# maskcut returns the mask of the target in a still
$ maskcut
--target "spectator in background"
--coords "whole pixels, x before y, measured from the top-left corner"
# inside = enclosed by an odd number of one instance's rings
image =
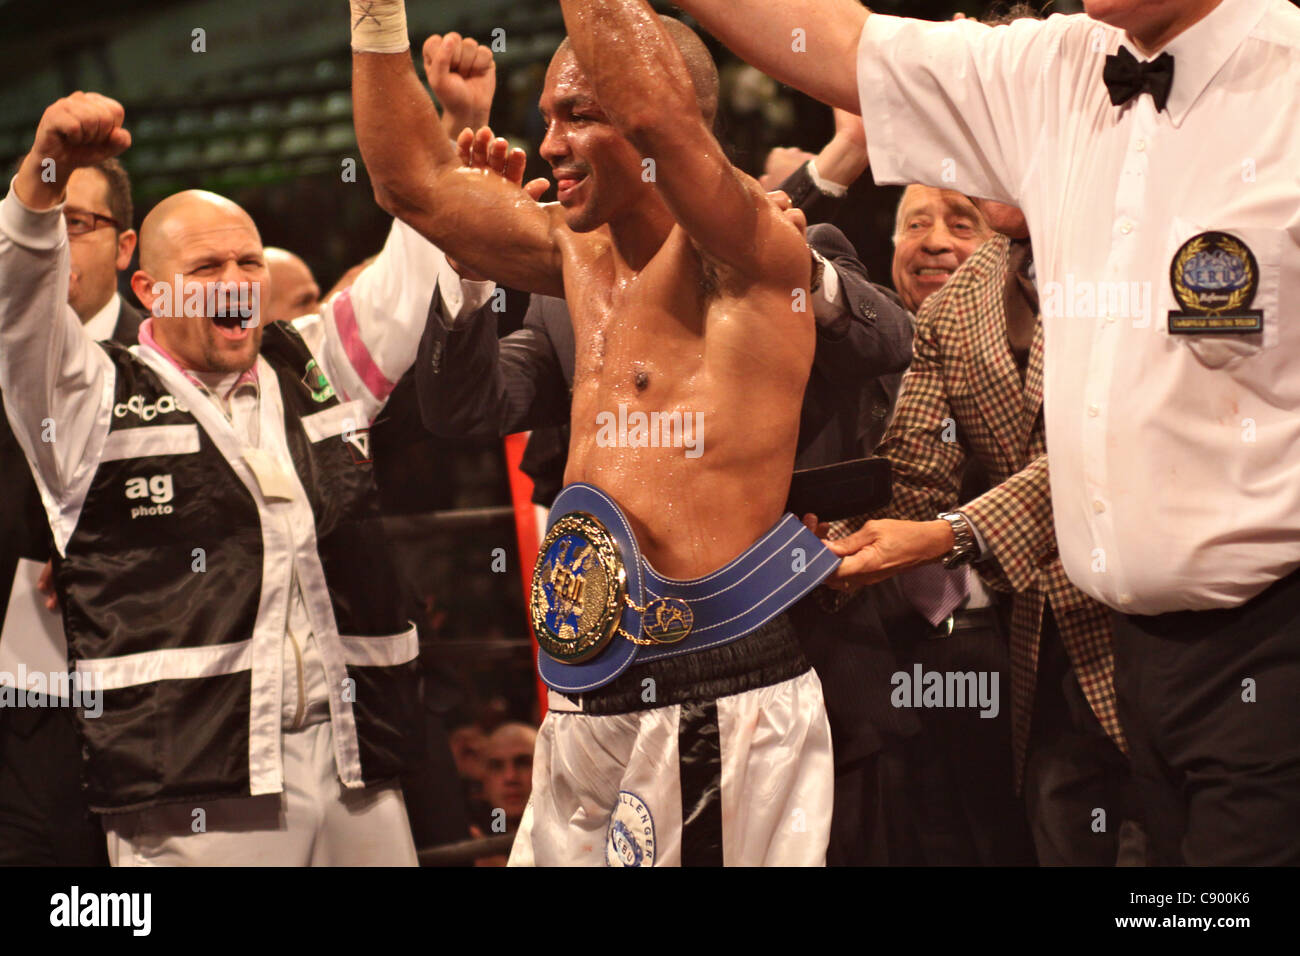
[[[489,832],[500,832],[499,816],[508,831],[517,828],[531,793],[532,758],[537,734],[536,729],[520,722],[510,722],[500,726],[487,738],[484,782],[484,795],[489,811]]]
[[[533,727],[519,722],[509,722],[498,727],[487,740],[486,770],[484,780],[484,803],[476,825],[470,827],[471,836],[480,838],[516,831],[532,791],[532,765],[537,733]],[[508,852],[478,859],[476,866],[506,866]]]
[[[900,200],[896,220],[892,277],[895,288],[907,308],[916,315],[927,297],[942,288],[968,256],[994,235],[980,211],[968,197],[954,191],[919,185],[907,186]]]
[[[276,247],[265,247],[264,256],[269,276],[269,285],[266,303],[262,303],[262,319],[267,322],[284,321],[315,312],[321,299],[319,286],[307,264],[297,255],[285,249]]]

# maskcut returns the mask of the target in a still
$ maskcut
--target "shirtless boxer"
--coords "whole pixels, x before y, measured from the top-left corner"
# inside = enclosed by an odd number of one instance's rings
[[[657,18],[644,2],[562,2],[569,34],[550,64],[540,105],[548,130],[540,151],[553,167],[560,202],[541,206],[503,178],[466,168],[440,131],[411,65],[401,0],[353,3],[355,129],[378,201],[470,269],[511,287],[568,298],[578,351],[566,487],[556,503],[533,591],[540,672],[555,693],[538,741],[532,798],[510,860],[517,864],[817,864],[825,860],[832,782],[830,742],[819,682],[800,654],[782,611],[832,571],[834,560],[783,507],[792,471],[801,399],[814,351],[813,314],[804,307],[812,266],[805,240],[754,180],[732,167],[710,130],[717,97],[716,71],[701,41],[681,24]],[[703,421],[691,447],[620,447],[600,423],[625,415],[679,413],[683,422]],[[475,69],[477,45],[451,34],[442,47],[465,76]],[[605,596],[619,558],[627,571],[627,600]]]

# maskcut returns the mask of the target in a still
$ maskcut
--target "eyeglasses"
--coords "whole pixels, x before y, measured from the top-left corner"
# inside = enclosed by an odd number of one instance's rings
[[[114,218],[91,212],[64,210],[64,216],[67,226],[67,231],[70,236],[77,236],[87,234],[105,226],[111,226],[116,231],[121,231],[122,227]]]

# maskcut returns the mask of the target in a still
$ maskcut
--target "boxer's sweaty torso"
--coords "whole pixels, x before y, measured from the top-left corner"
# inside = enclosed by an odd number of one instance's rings
[[[793,466],[801,404],[814,350],[814,326],[806,295],[761,279],[750,281],[704,259],[679,225],[641,269],[633,270],[616,256],[607,230],[569,237],[564,249],[565,294],[573,317],[576,353],[572,408],[572,436],[565,482],[586,481],[607,491],[626,512],[645,556],[661,573],[674,578],[694,578],[719,568],[751,546],[782,514]]]

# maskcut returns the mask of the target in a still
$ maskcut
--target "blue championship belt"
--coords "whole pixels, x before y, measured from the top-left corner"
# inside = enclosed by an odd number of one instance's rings
[[[555,500],[533,575],[530,597],[531,621],[539,643],[538,670],[545,684],[562,693],[582,693],[606,684],[633,664],[702,650],[736,640],[762,626],[820,584],[839,565],[839,559],[791,513],[786,515],[745,552],[722,568],[703,577],[685,581],[662,577],[643,559],[627,519],[613,499],[592,484],[576,483],[566,486]]]

